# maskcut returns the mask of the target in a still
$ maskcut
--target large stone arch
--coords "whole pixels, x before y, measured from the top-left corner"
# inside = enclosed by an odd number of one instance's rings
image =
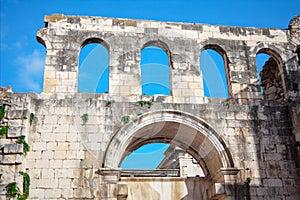
[[[142,115],[126,125],[115,134],[110,142],[105,154],[103,163],[103,167],[108,168],[118,168],[125,156],[144,144],[152,142],[166,142],[175,144],[188,151],[204,168],[207,176],[214,176],[221,169],[234,167],[234,163],[230,153],[221,137],[216,132],[208,123],[201,119],[185,112],[170,110],[159,110],[161,111],[150,112]]]

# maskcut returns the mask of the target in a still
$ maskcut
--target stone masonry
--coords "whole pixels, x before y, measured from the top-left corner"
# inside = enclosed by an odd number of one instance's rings
[[[0,199],[8,199],[6,185],[15,181],[22,192],[22,176],[17,172],[22,171],[29,173],[31,179],[29,199],[103,199],[107,200],[134,199],[211,199],[292,200],[300,199],[300,58],[300,15],[292,19],[287,30],[268,28],[249,28],[125,19],[94,17],[54,15],[45,16],[45,27],[38,31],[37,39],[47,50],[44,74],[44,85],[42,94],[26,93],[13,93],[9,87],[0,89],[0,106],[5,107],[0,125],[1,129],[8,126],[8,131],[0,139],[1,146],[0,173]],[[122,176],[121,162],[130,153],[141,146],[153,142],[165,142],[178,147],[193,156],[201,167],[205,177],[154,177]],[[90,43],[99,43],[105,46],[109,53],[109,92],[102,94],[78,93],[78,56],[82,47]],[[156,46],[161,48],[167,53],[169,60],[171,96],[142,96],[141,85],[140,51],[147,46]],[[215,50],[223,56],[230,98],[209,98],[204,96],[200,60],[200,52],[207,49]],[[259,75],[257,69],[255,60],[258,53],[265,53],[272,56]],[[25,155],[23,149],[25,145],[17,143],[19,136],[24,136],[30,147],[30,151]],[[260,90],[259,76],[262,77],[263,94]],[[139,101],[152,102],[152,105],[141,105]]]

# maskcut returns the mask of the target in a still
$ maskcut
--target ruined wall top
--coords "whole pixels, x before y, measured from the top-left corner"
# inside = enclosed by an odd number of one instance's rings
[[[187,23],[155,21],[83,16],[67,16],[59,14],[44,17],[45,27],[39,30],[37,34],[38,41],[42,43],[47,49],[45,68],[43,94],[73,94],[78,92],[78,56],[82,47],[90,43],[101,43],[107,48],[109,55],[109,86],[108,93],[113,96],[130,97],[142,95],[141,80],[140,58],[142,49],[148,46],[158,46],[166,52],[169,60],[171,96],[167,98],[167,102],[188,103],[199,103],[204,102],[204,89],[199,55],[201,51],[208,49],[216,50],[223,58],[226,75],[229,96],[240,98],[261,98],[258,74],[256,66],[256,55],[260,53],[266,53],[275,58],[278,65],[283,87],[284,96],[288,98],[290,89],[297,90],[285,75],[289,74],[286,62],[295,63],[295,44],[300,43],[295,38],[299,28],[299,16],[295,17],[290,24],[291,30],[284,30],[273,28],[253,28]],[[297,97],[299,92],[290,93]]]
[[[183,31],[171,34],[173,35],[167,34],[164,36],[181,37],[185,36],[189,38],[204,38],[196,33],[202,33],[211,32],[210,36],[217,38],[228,38],[229,35],[231,40],[258,40],[273,41],[275,40],[283,42],[288,42],[286,37],[287,31],[275,28],[256,28],[244,27],[226,26],[203,24],[172,22],[165,22],[150,20],[142,20],[118,18],[112,18],[88,16],[66,16],[62,14],[53,14],[53,15],[43,17],[47,27],[52,28],[57,28],[81,30],[111,31],[125,32],[140,33],[144,33],[143,28],[151,28],[159,29],[158,33],[164,34],[169,32],[162,29],[176,31]]]

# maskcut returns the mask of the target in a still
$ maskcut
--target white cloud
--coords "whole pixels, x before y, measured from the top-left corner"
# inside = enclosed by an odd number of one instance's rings
[[[34,49],[33,53],[26,55],[17,57],[17,63],[20,67],[19,72],[19,78],[21,82],[27,89],[38,93],[42,91],[43,73],[45,59],[45,55],[44,55],[40,52]]]

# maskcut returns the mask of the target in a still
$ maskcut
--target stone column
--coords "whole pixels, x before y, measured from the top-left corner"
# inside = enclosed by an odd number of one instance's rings
[[[127,199],[128,192],[127,191],[127,185],[123,183],[119,183],[121,171],[121,169],[117,169],[101,168],[96,173],[100,175],[99,182],[100,180],[100,189],[99,196],[98,198],[102,200],[123,200]]]
[[[181,52],[177,50],[178,52],[174,51],[172,55],[171,84],[172,95],[175,103],[190,103],[194,104],[203,102],[204,92],[203,85],[202,76],[199,65],[199,59],[195,59],[195,53],[199,58],[199,54],[195,49],[195,52]]]
[[[228,200],[234,200],[235,198],[235,185],[237,182],[237,175],[240,170],[239,170],[235,168],[221,168],[212,178],[212,185],[208,192],[208,197],[209,199]]]
[[[109,83],[109,94],[114,95],[122,96],[123,97],[127,97],[133,95],[141,95],[142,92],[141,87],[141,72],[139,64],[140,60],[140,52],[133,46],[134,42],[133,38],[129,37],[124,37],[120,36],[111,47],[114,50],[110,52],[110,60]]]
[[[75,41],[71,40],[71,34],[67,30],[61,29],[56,30],[43,28],[38,31],[37,35],[38,41],[45,45],[47,51],[45,65],[44,75],[43,94],[51,94],[55,93],[59,95],[66,95],[67,93],[72,94],[77,93],[78,67],[78,55],[79,45]]]

